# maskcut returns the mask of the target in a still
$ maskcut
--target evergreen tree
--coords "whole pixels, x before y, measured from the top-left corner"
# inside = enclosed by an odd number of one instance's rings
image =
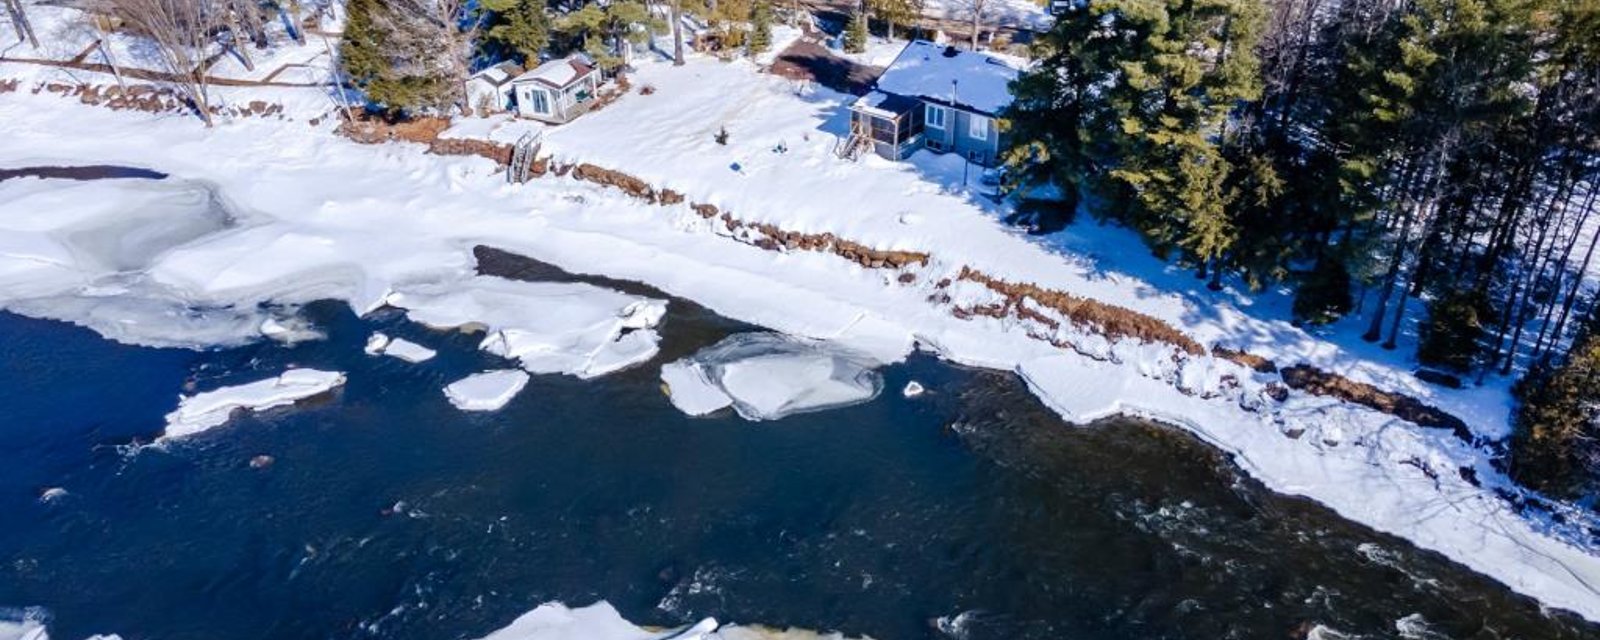
[[[885,23],[887,36],[893,40],[896,25],[908,27],[914,26],[917,20],[921,16],[923,8],[921,0],[868,0],[867,5],[870,12]]]
[[[1600,492],[1600,333],[1592,323],[1574,343],[1564,360],[1553,367],[1535,369],[1519,383],[1518,393],[1520,400],[1511,451],[1511,473],[1518,482],[1560,497],[1576,497]]]
[[[603,70],[612,71],[624,64],[619,52],[623,40],[639,43],[647,41],[649,32],[662,26],[643,3],[636,0],[619,0],[603,5],[589,4],[554,21],[552,29],[559,37],[553,41],[560,43],[555,48],[559,51],[579,50],[591,57]]]
[[[748,44],[748,49],[751,55],[767,52],[772,47],[772,11],[770,3],[766,0],[757,0],[752,10],[751,21],[751,32]]]
[[[1107,200],[1108,211],[1141,231],[1160,254],[1178,248],[1203,267],[1217,268],[1239,234],[1231,209],[1246,182],[1270,191],[1277,182],[1270,165],[1248,164],[1238,176],[1223,151],[1229,115],[1240,103],[1260,97],[1260,82],[1254,48],[1264,16],[1255,0],[1141,0],[1087,0],[1070,6],[1043,41],[1041,63],[1016,83],[1017,100],[1008,116],[1025,144],[1007,155],[1007,162],[1026,176],[1050,175],[1073,199],[1082,185],[1094,188]]]
[[[349,81],[362,91],[371,103],[392,114],[421,110],[441,110],[449,108],[460,91],[447,63],[440,58],[450,52],[440,52],[438,26],[426,16],[408,11],[398,11],[380,0],[351,0],[346,7],[346,30],[340,46],[339,59],[341,70]]]
[[[842,37],[842,47],[845,52],[852,53],[861,53],[866,50],[869,34],[866,14],[858,9],[850,17]]]
[[[544,0],[481,0],[481,8],[489,12],[488,26],[484,33],[486,43],[499,47],[530,65],[537,63],[543,51],[550,43],[550,22]]]

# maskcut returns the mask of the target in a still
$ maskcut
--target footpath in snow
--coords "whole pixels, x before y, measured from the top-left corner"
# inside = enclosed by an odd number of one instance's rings
[[[149,167],[174,178],[83,183],[28,178],[0,181],[0,308],[78,322],[114,339],[147,344],[217,344],[249,338],[300,303],[333,297],[364,313],[389,303],[427,325],[488,328],[483,348],[517,358],[526,370],[595,375],[654,357],[659,304],[598,289],[555,318],[499,317],[499,309],[535,292],[475,276],[471,247],[485,244],[523,253],[571,271],[641,281],[720,313],[881,362],[894,362],[919,347],[958,362],[1015,371],[1051,406],[1072,422],[1125,412],[1178,424],[1232,455],[1241,467],[1273,489],[1314,498],[1347,517],[1433,549],[1546,603],[1600,621],[1600,557],[1580,529],[1516,513],[1494,490],[1510,486],[1476,449],[1443,430],[1420,428],[1373,410],[1303,393],[1272,400],[1273,375],[1161,344],[1098,338],[1045,307],[1033,310],[1057,326],[974,313],[1001,302],[995,292],[960,276],[963,267],[1128,308],[1169,323],[1200,344],[1246,348],[1284,364],[1303,362],[1422,398],[1465,419],[1479,435],[1505,433],[1504,388],[1451,392],[1420,385],[1397,355],[1377,357],[1307,335],[1270,313],[1259,317],[1245,302],[1207,304],[1112,267],[1118,257],[1066,253],[1002,226],[975,186],[959,188],[960,162],[947,157],[902,164],[839,161],[830,152],[844,125],[846,97],[759,74],[748,64],[695,60],[683,68],[646,64],[632,81],[655,91],[631,95],[545,135],[546,147],[561,162],[587,162],[628,173],[754,222],[807,234],[832,234],[874,249],[927,252],[931,262],[870,269],[831,253],[763,247],[750,227],[736,228],[682,205],[648,204],[609,187],[555,176],[507,186],[488,159],[424,155],[417,144],[360,145],[335,136],[327,123],[307,125],[316,109],[288,110],[286,119],[241,118],[208,131],[181,115],[110,111],[23,90],[0,96],[0,115],[10,134],[0,167],[97,164]],[[94,239],[118,236],[119,228],[152,230],[121,247]],[[38,79],[38,69],[0,62],[0,74]],[[238,95],[271,100],[273,88]],[[728,145],[713,139],[725,127]]]

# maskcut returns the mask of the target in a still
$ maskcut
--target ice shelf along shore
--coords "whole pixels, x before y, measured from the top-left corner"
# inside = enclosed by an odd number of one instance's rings
[[[472,246],[486,244],[539,259],[568,271],[642,282],[733,319],[894,362],[920,347],[957,363],[1015,372],[1066,420],[1079,423],[1120,411],[1176,424],[1217,447],[1270,489],[1316,499],[1345,517],[1436,551],[1546,604],[1600,621],[1600,548],[1581,509],[1541,515],[1500,496],[1523,494],[1493,463],[1493,451],[1370,409],[1293,390],[1281,402],[1265,393],[1279,379],[1209,356],[1133,340],[1111,341],[1032,304],[1056,326],[953,312],[1005,304],[1000,294],[960,277],[965,268],[1130,309],[1169,324],[1201,345],[1244,349],[1284,366],[1303,363],[1413,397],[1460,417],[1483,439],[1503,439],[1509,431],[1510,379],[1490,376],[1484,386],[1451,391],[1417,381],[1407,354],[1362,342],[1358,323],[1343,323],[1315,336],[1291,324],[1287,298],[1194,288],[1192,278],[1148,257],[1136,235],[1085,217],[1049,238],[1027,238],[1001,223],[996,208],[961,184],[960,158],[916,156],[909,163],[841,162],[832,153],[833,115],[852,98],[761,73],[747,61],[692,60],[682,68],[641,60],[632,81],[655,88],[546,132],[543,149],[560,162],[588,162],[684,195],[686,202],[665,207],[566,174],[508,186],[491,159],[426,154],[420,144],[361,145],[336,135],[323,88],[215,87],[219,102],[263,100],[287,106],[286,120],[242,117],[208,129],[187,118],[112,111],[25,90],[0,95],[0,122],[7,123],[0,167],[101,164],[146,167],[172,176],[163,180],[72,181],[21,177],[0,183],[0,309],[79,323],[118,341],[165,346],[214,346],[261,338],[274,309],[334,298],[363,315],[391,303],[426,325],[486,329],[483,349],[513,358],[527,371],[593,376],[653,358],[664,303],[589,286],[501,282],[475,275]],[[762,249],[752,225],[839,237],[874,249],[928,252],[929,263],[870,270],[826,251]],[[746,409],[783,408],[790,393],[768,395],[761,366],[706,386],[692,403],[684,382],[669,382],[685,411],[700,411],[744,393]],[[0,70],[27,83],[57,80],[56,70],[0,60]],[[706,113],[726,114],[727,145],[703,134]],[[689,203],[711,203],[747,225],[701,216]]]
[[[530,379],[529,373],[519,370],[509,370],[491,371],[470,375],[445,387],[444,392],[451,403],[458,408],[465,411],[494,411],[504,407],[526,386]]]
[[[572,608],[558,602],[546,603],[522,615],[506,626],[477,640],[851,640],[840,634],[794,629],[782,630],[759,626],[725,625],[712,618],[706,618],[684,628],[671,630],[650,630],[628,622],[609,602],[603,600],[587,606]],[[871,640],[864,637],[857,640]]]
[[[309,369],[291,369],[276,377],[240,385],[225,387],[180,398],[179,407],[166,415],[167,426],[157,441],[168,441],[194,435],[225,424],[235,412],[240,410],[259,411],[287,405],[331,391],[346,382],[344,373]]]
[[[486,331],[480,349],[517,361],[531,373],[566,373],[589,379],[649,360],[658,352],[659,335],[654,330],[666,311],[666,303],[584,284],[518,281],[479,275],[445,286],[407,288],[387,296],[385,303],[404,309],[411,320],[436,328],[472,328]]]
[[[878,364],[862,356],[816,341],[806,341],[769,333],[745,333],[732,336],[687,358],[662,366],[661,377],[672,404],[688,415],[703,415],[731,406],[747,420],[775,420],[793,414],[846,406],[869,401],[882,390],[882,378],[872,369]]]

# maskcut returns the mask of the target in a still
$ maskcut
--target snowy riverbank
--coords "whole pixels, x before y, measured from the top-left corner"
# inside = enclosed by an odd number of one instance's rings
[[[1422,429],[1368,409],[1294,392],[1282,404],[1264,398],[1269,377],[1209,356],[1176,360],[1171,347],[1126,341],[1098,345],[1101,361],[1031,337],[1021,322],[981,316],[959,318],[928,298],[941,292],[971,306],[993,303],[993,294],[961,282],[945,291],[937,285],[964,266],[1128,307],[1166,321],[1202,343],[1244,347],[1285,364],[1305,362],[1423,398],[1462,417],[1481,435],[1505,433],[1504,386],[1453,393],[1415,382],[1398,356],[1317,340],[1274,316],[1254,316],[1244,298],[1208,304],[1108,266],[1120,258],[1058,252],[999,224],[984,199],[951,183],[948,157],[917,165],[840,161],[829,154],[845,98],[754,73],[751,66],[698,60],[683,69],[647,64],[633,81],[656,87],[652,96],[633,95],[547,135],[548,147],[561,158],[620,169],[755,220],[806,233],[831,233],[875,248],[931,252],[932,264],[895,271],[863,268],[828,253],[763,250],[684,206],[652,206],[598,185],[554,177],[519,186],[505,186],[489,160],[424,155],[416,145],[359,146],[303,121],[243,119],[206,131],[188,117],[102,110],[23,90],[0,97],[0,115],[13,130],[0,167],[83,164],[143,165],[170,174],[173,180],[78,183],[30,178],[0,181],[0,308],[83,323],[112,338],[148,344],[207,344],[247,338],[282,309],[320,298],[340,298],[362,313],[411,294],[449,291],[474,279],[471,246],[486,244],[520,252],[571,270],[645,282],[734,318],[839,345],[880,361],[897,361],[918,346],[963,363],[1016,371],[1065,418],[1079,423],[1120,411],[1178,423],[1234,456],[1240,466],[1276,490],[1312,497],[1354,520],[1431,548],[1547,603],[1600,621],[1600,558],[1578,529],[1519,514],[1493,491],[1508,485],[1477,450],[1444,431]],[[582,374],[584,363],[634,362],[649,357],[647,323],[615,359],[593,350],[589,359],[548,368]],[[440,325],[496,321],[463,305],[441,304],[456,315]],[[95,239],[146,229],[119,255]],[[732,143],[718,146],[711,133],[726,127]],[[0,63],[0,76],[33,71]],[[228,215],[210,215],[213,196]]]

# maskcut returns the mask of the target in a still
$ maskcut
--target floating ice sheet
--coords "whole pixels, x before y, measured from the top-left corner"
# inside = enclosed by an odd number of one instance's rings
[[[732,336],[689,357],[663,366],[661,377],[673,404],[688,415],[702,415],[732,405],[739,414],[749,420],[776,420],[793,414],[847,406],[871,400],[882,390],[883,380],[874,369],[878,363],[856,353],[820,342],[800,340],[772,333],[747,333]]]
[[[260,411],[289,404],[325,393],[343,384],[346,380],[343,373],[309,369],[292,369],[276,377],[236,386],[231,386],[180,398],[179,407],[166,416],[167,425],[158,441],[167,441],[193,435],[225,424],[234,412],[240,410]]]
[[[450,402],[459,409],[466,411],[495,411],[505,406],[527,383],[530,377],[525,371],[509,369],[475,374],[448,385],[444,391]]]
[[[382,333],[375,333],[370,336],[363,350],[369,355],[388,355],[412,363],[419,363],[433,358],[438,352],[421,345],[401,338],[392,338]]]
[[[478,640],[847,640],[841,634],[824,634],[798,629],[780,630],[759,626],[724,625],[709,617],[683,628],[665,631],[644,629],[629,622],[608,602],[600,601],[584,607],[570,608],[559,602],[546,603],[519,617],[510,624],[483,637]]]
[[[589,379],[649,360],[658,352],[659,335],[653,330],[665,312],[665,302],[631,295],[580,283],[525,282],[479,275],[462,282],[403,290],[390,295],[385,302],[405,310],[412,320],[437,328],[483,328],[488,332],[479,348],[518,361],[524,369],[534,373],[566,373]]]

